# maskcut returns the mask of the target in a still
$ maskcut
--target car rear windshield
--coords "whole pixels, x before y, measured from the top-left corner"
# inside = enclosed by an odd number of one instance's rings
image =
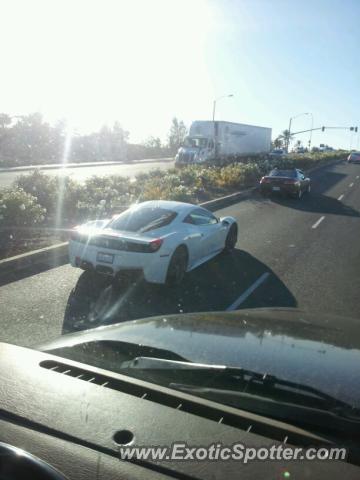
[[[270,176],[287,177],[294,178],[298,175],[297,174],[296,170],[283,170],[275,169],[270,172]]]
[[[124,212],[110,223],[109,227],[117,230],[140,233],[160,228],[170,224],[174,219],[176,217],[177,213],[173,211],[161,208],[153,207],[145,207],[143,208],[128,210]]]

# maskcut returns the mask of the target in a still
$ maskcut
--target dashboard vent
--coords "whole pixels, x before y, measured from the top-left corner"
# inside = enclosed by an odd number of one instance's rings
[[[147,388],[129,381],[114,378],[99,374],[88,370],[52,360],[46,360],[39,363],[41,367],[56,373],[64,375],[100,386],[135,396],[144,400],[153,402],[200,417],[219,423],[263,436],[288,445],[305,447],[310,446],[323,445],[327,442],[323,440],[319,440],[310,435],[295,432],[266,422],[256,421],[251,421],[240,414],[228,413],[224,413],[222,409],[205,405],[177,396],[175,390],[173,395],[155,389]]]

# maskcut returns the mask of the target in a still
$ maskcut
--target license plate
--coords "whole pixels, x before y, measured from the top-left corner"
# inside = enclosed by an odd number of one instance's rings
[[[101,262],[106,263],[112,264],[114,259],[114,255],[100,252],[97,255],[97,261]]]
[[[280,187],[272,187],[272,190],[275,191],[280,191]]]

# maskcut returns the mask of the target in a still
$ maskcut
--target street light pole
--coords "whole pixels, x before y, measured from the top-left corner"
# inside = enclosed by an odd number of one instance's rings
[[[227,94],[229,95],[224,95],[214,99],[213,104],[213,113],[212,117],[213,125],[213,131],[214,149],[215,159],[217,155],[217,149],[216,134],[215,119],[216,107],[217,101],[218,101],[224,98],[229,98],[235,96],[232,94]]]
[[[286,143],[286,147],[287,153],[289,150],[290,140],[291,134],[291,130],[292,120],[299,117],[303,115],[308,115],[311,113],[307,112],[303,112],[305,113],[301,113],[292,117],[290,117],[289,121],[288,138]]]
[[[290,141],[291,132],[292,118],[294,118],[295,117],[290,117],[289,122],[288,133],[288,137],[286,143],[286,152],[289,153],[289,149]]]
[[[229,98],[235,96],[232,94],[227,95],[221,96],[215,99],[214,98],[213,105],[213,112],[212,121],[215,122],[216,105],[217,101],[218,101],[224,98]]]
[[[310,111],[309,115],[311,115],[311,128],[310,132],[308,145],[309,147],[309,152],[311,149],[312,140],[312,136],[314,121],[314,117],[312,113]]]

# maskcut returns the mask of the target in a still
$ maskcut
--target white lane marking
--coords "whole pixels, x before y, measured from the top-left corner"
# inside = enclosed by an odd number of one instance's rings
[[[321,216],[323,217],[320,217],[320,219],[312,225],[312,229],[316,229],[325,218],[325,216]]]
[[[357,174],[356,179],[359,179],[359,175],[358,176]]]
[[[265,282],[270,275],[270,273],[269,272],[265,272],[242,294],[239,296],[237,300],[226,309],[228,311],[234,310],[238,308],[261,284]]]
[[[349,186],[350,188],[353,187],[354,183],[350,183]]]
[[[343,194],[339,196],[338,199],[340,201],[344,198],[344,194]]]

